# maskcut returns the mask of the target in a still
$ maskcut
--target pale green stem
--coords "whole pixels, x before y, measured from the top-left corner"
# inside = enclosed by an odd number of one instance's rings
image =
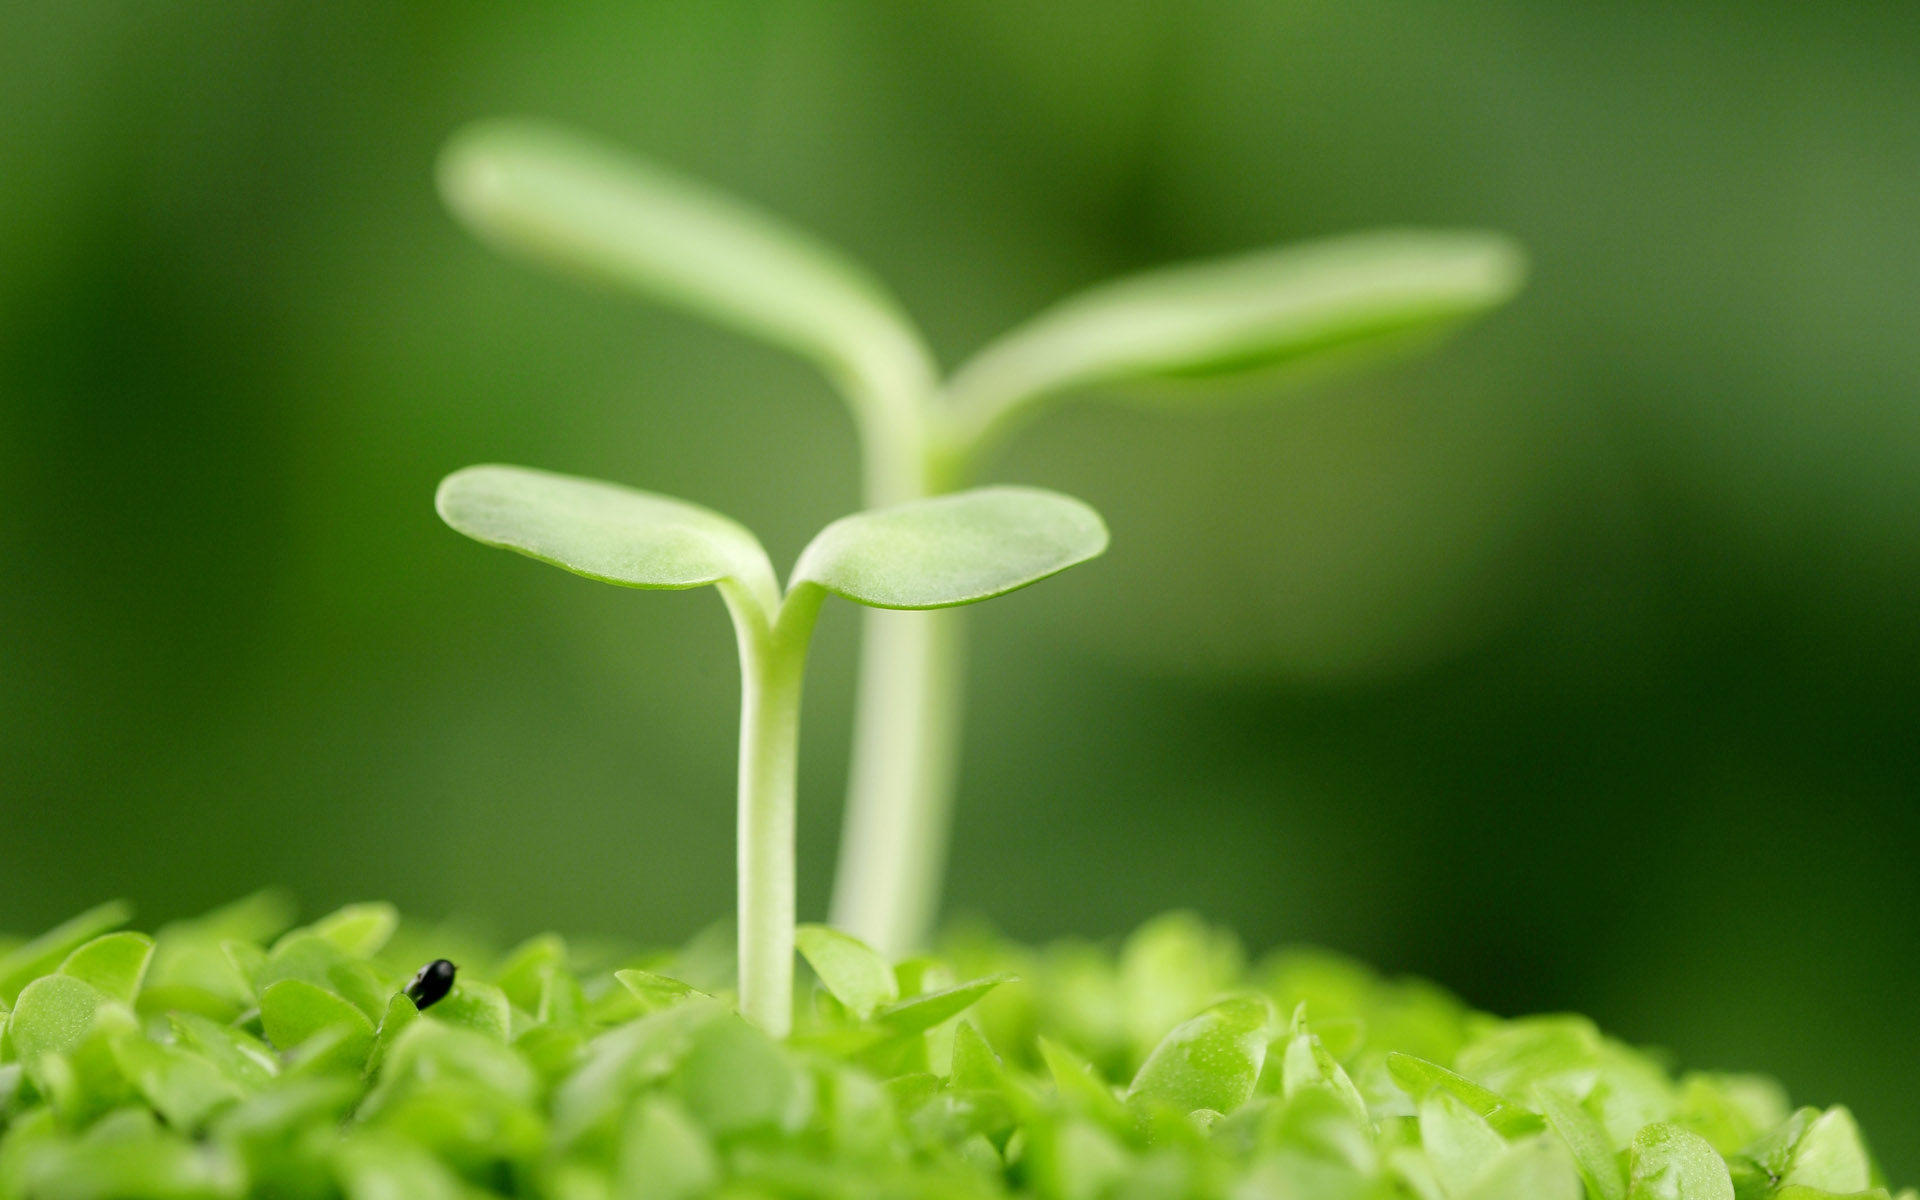
[[[915,612],[869,610],[865,616],[852,773],[831,915],[832,923],[895,959],[919,949],[937,920],[957,773],[962,681],[959,647],[962,615],[958,610]]]
[[[735,624],[741,665],[742,696],[738,783],[738,951],[740,1012],[774,1037],[785,1036],[791,1028],[796,876],[795,822],[798,734],[804,666],[811,632],[824,593],[805,586],[787,599],[769,625],[764,606],[741,587],[721,585]]]

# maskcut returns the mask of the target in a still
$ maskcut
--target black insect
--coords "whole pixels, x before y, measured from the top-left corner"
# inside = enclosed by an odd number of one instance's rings
[[[415,1004],[417,1008],[424,1010],[445,997],[452,988],[457,967],[447,959],[437,959],[422,967],[405,987],[404,992]]]

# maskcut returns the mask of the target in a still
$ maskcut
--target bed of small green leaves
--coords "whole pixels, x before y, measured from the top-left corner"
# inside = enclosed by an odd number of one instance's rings
[[[816,982],[789,1041],[775,1042],[735,1015],[728,1002],[731,939],[721,930],[659,954],[543,936],[498,955],[451,931],[403,926],[387,904],[356,905],[290,931],[285,902],[264,894],[148,936],[119,930],[127,911],[105,905],[30,941],[0,944],[6,1034],[0,1069],[0,1196],[55,1200],[275,1197],[431,1200],[444,1197],[968,1197],[1499,1200],[1783,1200],[1890,1195],[1846,1109],[1792,1109],[1776,1083],[1754,1076],[1670,1073],[1658,1059],[1605,1037],[1579,1016],[1492,1019],[1425,983],[1388,980],[1325,952],[1290,951],[1249,963],[1231,937],[1181,914],[1158,919],[1114,948],[1069,943],[1032,951],[978,931],[951,936],[939,958],[888,965],[858,942],[817,926],[799,936]],[[422,1013],[401,990],[415,968],[441,955],[461,963],[455,991]]]

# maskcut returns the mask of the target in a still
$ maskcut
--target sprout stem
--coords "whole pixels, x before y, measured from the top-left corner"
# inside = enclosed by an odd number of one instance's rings
[[[811,634],[824,592],[804,586],[788,597],[770,624],[764,608],[737,585],[721,584],[736,627],[742,675],[742,697],[738,784],[738,952],[740,1012],[773,1036],[785,1036],[791,1028],[795,911],[795,819],[798,734],[804,666]]]
[[[889,958],[905,957],[920,948],[938,915],[957,773],[962,681],[959,647],[963,616],[957,609],[911,612],[871,609],[864,618],[854,756],[831,914],[832,925],[861,939]]]
[[[964,616],[956,610],[900,611],[870,609],[864,617],[848,792],[830,911],[832,925],[863,940],[889,959],[902,959],[924,948],[939,916],[958,777],[964,682],[959,648]],[[919,422],[863,422],[861,444],[866,476],[866,507],[881,508],[958,490],[969,472],[971,447],[955,440],[940,419],[939,399],[925,390],[915,396]]]

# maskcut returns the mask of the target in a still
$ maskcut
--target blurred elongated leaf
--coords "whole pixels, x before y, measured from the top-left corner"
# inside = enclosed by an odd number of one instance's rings
[[[812,540],[794,568],[792,586],[811,582],[852,601],[879,608],[928,609],[972,603],[1016,590],[1101,554],[1109,540],[1103,520],[1085,503],[1051,491],[1020,487],[989,487],[857,514],[835,521]]]
[[[1503,303],[1518,290],[1525,272],[1523,253],[1500,234],[1465,231],[1384,230],[1337,237],[1217,260],[1156,269],[1095,287],[1065,300],[985,348],[956,374],[947,390],[961,443],[980,436],[1019,407],[1066,390],[1139,379],[1208,377],[1329,358],[1365,347],[1397,345],[1416,335],[1441,331]]]
[[[0,961],[0,1002],[11,1004],[28,982],[55,969],[71,952],[82,944],[125,923],[132,914],[131,906],[123,901],[112,901],[87,910],[8,952]]]
[[[352,957],[365,958],[375,955],[383,948],[398,926],[398,913],[392,904],[383,901],[348,905],[322,918],[311,926],[311,932],[333,944]]]
[[[1534,1132],[1542,1127],[1542,1120],[1525,1107],[1450,1070],[1408,1054],[1391,1051],[1386,1058],[1389,1073],[1394,1083],[1419,1101],[1437,1089],[1444,1089],[1488,1121],[1490,1125],[1505,1136]]]
[[[883,286],[861,267],[815,237],[716,189],[585,134],[530,120],[493,120],[470,126],[453,137],[442,155],[438,179],[447,204],[476,234],[503,252],[646,295],[802,354],[866,396],[919,401],[933,374],[918,335]]]
[[[998,974],[969,981],[944,989],[915,996],[883,1007],[876,1011],[874,1019],[896,1034],[913,1034],[930,1030],[965,1011],[999,986],[1016,978],[1007,974]]]
[[[865,1020],[878,1006],[898,1000],[899,990],[893,970],[879,954],[860,940],[826,926],[808,924],[796,928],[796,946],[828,991],[858,1017]]]
[[[772,570],[757,540],[749,531],[726,517],[688,502],[604,482],[521,467],[485,465],[466,468],[447,477],[439,487],[435,505],[448,526],[485,544],[511,549],[589,578],[634,588],[683,589],[733,580],[745,586],[771,608],[777,592]]]

